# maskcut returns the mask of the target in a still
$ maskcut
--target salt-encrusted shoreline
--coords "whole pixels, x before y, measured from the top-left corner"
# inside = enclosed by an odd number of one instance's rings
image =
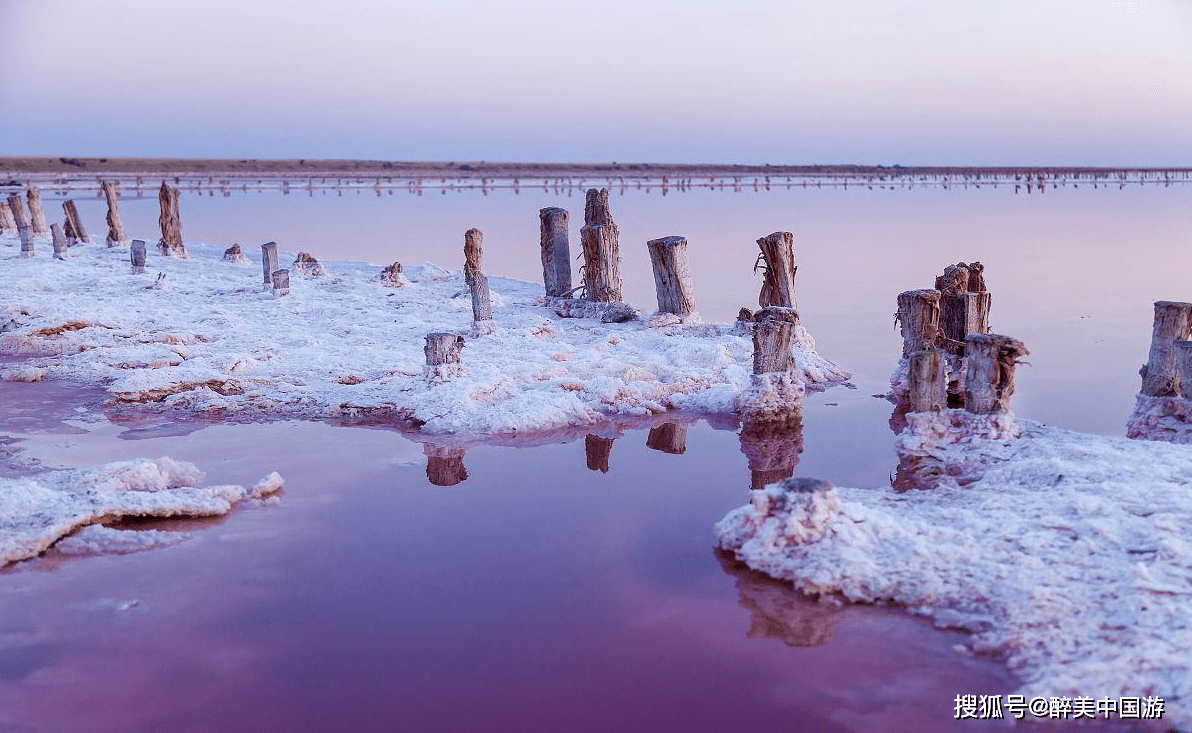
[[[462,277],[429,264],[405,268],[406,285],[393,289],[377,281],[380,265],[354,262],[323,263],[329,274],[315,278],[292,272],[289,296],[276,298],[261,289],[260,265],[222,261],[222,248],[190,242],[188,260],[150,254],[146,275],[130,275],[127,250],[92,245],[72,246],[67,260],[54,260],[44,244],[32,259],[18,257],[18,239],[0,236],[0,251],[8,256],[0,275],[5,310],[0,319],[0,351],[37,355],[25,369],[6,378],[59,378],[104,385],[114,404],[135,404],[139,410],[182,410],[210,414],[329,418],[375,416],[421,425],[423,432],[501,435],[601,423],[610,416],[654,414],[675,408],[704,413],[731,413],[736,395],[751,384],[751,338],[735,325],[676,324],[651,329],[642,319],[622,324],[561,318],[542,306],[543,291],[540,285],[496,277],[489,278],[496,329],[467,339],[463,353],[465,375],[432,385],[423,375],[425,334],[436,331],[469,333],[472,319],[470,295]],[[805,330],[794,353],[799,376],[813,388],[845,380],[849,375],[819,356]],[[293,260],[293,253],[281,257],[283,268]]]
[[[1008,416],[972,416],[957,410],[936,414],[912,413],[898,450],[939,462],[939,488],[901,493],[885,490],[842,488],[802,492],[795,483],[772,485],[754,494],[750,504],[730,513],[716,527],[718,543],[750,566],[808,592],[836,594],[854,602],[892,602],[934,619],[939,625],[969,630],[972,650],[1001,654],[1029,696],[1160,696],[1167,702],[1166,724],[1192,728],[1192,659],[1186,654],[1192,643],[1192,495],[1192,447],[1080,434],[1028,422],[1020,423],[1021,438]]]
[[[146,459],[118,462],[85,469],[52,471],[17,479],[0,478],[0,567],[37,556],[64,538],[69,538],[64,550],[71,554],[106,552],[127,552],[170,545],[186,539],[185,533],[124,531],[98,526],[126,517],[206,517],[227,514],[235,504],[252,499],[265,499],[282,489],[284,479],[274,471],[251,488],[235,485],[201,486],[203,474],[192,464],[163,457],[155,460]]]

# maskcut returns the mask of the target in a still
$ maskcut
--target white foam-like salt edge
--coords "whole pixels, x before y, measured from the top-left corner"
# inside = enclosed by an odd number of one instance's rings
[[[292,270],[290,295],[276,298],[263,291],[259,266],[222,261],[222,247],[187,242],[189,260],[149,253],[145,274],[131,275],[127,250],[91,244],[72,247],[66,260],[55,260],[43,245],[34,258],[19,258],[16,238],[0,236],[0,251],[10,255],[0,273],[4,313],[0,315],[0,350],[43,355],[35,361],[47,378],[66,378],[101,384],[119,401],[144,403],[140,409],[184,409],[189,411],[324,417],[388,414],[420,422],[425,433],[507,434],[598,423],[614,415],[647,415],[673,408],[729,413],[738,393],[750,386],[752,338],[730,325],[679,324],[650,329],[642,320],[621,324],[561,318],[542,306],[542,285],[490,276],[495,329],[465,341],[462,376],[431,385],[423,375],[425,335],[430,332],[471,333],[471,298],[462,277],[429,264],[405,267],[406,286],[391,289],[377,281],[381,266],[357,262],[326,262],[327,276],[309,277]],[[811,336],[800,327],[794,356],[799,378],[812,385],[845,380],[850,376],[817,354]],[[72,328],[53,335],[36,331],[66,324]],[[282,255],[283,267],[294,255]]]
[[[838,594],[854,602],[892,601],[935,620],[938,625],[969,630],[972,649],[1002,655],[1027,696],[1160,696],[1168,703],[1163,723],[1192,728],[1192,548],[1192,447],[1081,434],[1027,422],[1020,423],[1021,439],[1009,417],[959,430],[949,411],[938,415],[910,414],[910,429],[898,439],[900,449],[939,460],[974,482],[960,487],[946,476],[940,488],[897,494],[888,490],[838,487],[822,493],[788,493],[780,483],[754,493],[750,504],[729,513],[715,528],[719,544],[752,567],[809,592]]]
[[[164,457],[111,463],[86,469],[53,471],[22,478],[0,478],[0,566],[37,556],[63,538],[88,525],[113,521],[123,517],[205,517],[227,514],[234,505],[247,499],[261,499],[273,495],[283,487],[283,479],[277,472],[271,473],[251,488],[235,485],[201,486],[204,476],[193,464]],[[77,541],[67,545],[67,551],[95,551],[104,549],[128,552],[131,544],[162,543],[168,538],[137,532],[110,530],[85,532]],[[117,544],[112,533],[124,535]]]

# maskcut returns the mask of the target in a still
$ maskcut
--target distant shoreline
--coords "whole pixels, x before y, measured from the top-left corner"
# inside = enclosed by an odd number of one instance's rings
[[[575,176],[637,179],[670,176],[679,178],[753,176],[878,178],[916,176],[959,176],[969,178],[1003,178],[1019,176],[1107,177],[1124,174],[1173,175],[1185,179],[1192,175],[1191,167],[1041,166],[926,166],[830,164],[820,165],[754,165],[638,163],[539,163],[472,161],[389,161],[373,160],[134,158],[0,156],[0,184],[29,175],[61,175],[68,178],[112,174],[121,176],[173,174],[239,178],[247,176],[300,177],[344,175],[409,179],[425,178],[446,179],[536,179]]]

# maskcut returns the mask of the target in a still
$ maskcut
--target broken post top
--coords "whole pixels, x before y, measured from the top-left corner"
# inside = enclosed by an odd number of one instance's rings
[[[599,189],[587,189],[585,208],[585,226],[606,226],[616,230],[616,225],[611,213],[609,202],[609,192],[607,188]]]
[[[764,278],[759,298],[759,305],[763,307],[776,306],[796,308],[794,280],[797,269],[794,260],[793,241],[794,235],[790,232],[775,232],[756,241],[761,252],[754,269],[762,269]]]
[[[481,230],[472,228],[465,232],[464,253],[465,258],[464,269],[465,280],[468,284],[472,283],[474,274],[482,270],[482,261],[483,253],[482,244],[483,236]]]
[[[961,262],[945,268],[943,275],[935,277],[935,288],[942,293],[951,295],[968,292],[986,292],[986,287],[983,274],[984,266],[979,262],[967,263]]]
[[[541,209],[540,210],[540,218],[545,220],[546,219],[558,216],[561,214],[565,216],[568,214],[567,210],[559,207],[546,207]]]

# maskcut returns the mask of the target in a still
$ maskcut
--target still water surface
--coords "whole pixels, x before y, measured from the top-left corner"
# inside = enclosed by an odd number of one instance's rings
[[[162,454],[196,462],[216,482],[251,483],[275,468],[288,479],[282,505],[238,511],[227,519],[166,524],[196,533],[183,545],[137,555],[66,559],[54,553],[0,573],[0,731],[301,730],[973,730],[982,724],[952,720],[955,694],[1007,694],[1017,685],[997,662],[956,652],[964,638],[888,609],[831,607],[811,602],[713,552],[711,526],[749,496],[750,467],[731,421],[678,417],[688,427],[682,455],[647,448],[649,425],[593,431],[612,443],[607,472],[590,469],[585,439],[530,448],[472,446],[452,466],[454,485],[431,484],[425,447],[392,429],[293,422],[227,425],[103,414],[99,392],[56,383],[3,383],[0,434],[11,438],[4,474]],[[629,299],[648,306],[654,295],[644,241],[673,233],[688,236],[700,310],[707,320],[730,320],[741,305],[755,306],[759,279],[751,270],[757,237],[782,228],[796,232],[800,312],[824,355],[854,371],[856,389],[837,388],[807,398],[797,474],[885,491],[894,465],[889,403],[878,399],[901,346],[891,318],[897,291],[928,286],[947,263],[981,260],[994,298],[993,329],[1021,338],[1033,350],[1013,402],[1018,415],[1084,431],[1121,435],[1148,345],[1152,300],[1187,298],[1189,186],[1092,189],[1085,186],[1026,196],[1007,189],[692,191],[614,193]],[[255,247],[266,240],[328,260],[423,261],[458,267],[464,229],[484,230],[486,271],[538,280],[538,207],[557,205],[571,210],[573,243],[582,217],[582,191],[502,190],[415,194],[396,191],[184,194],[182,212],[186,239]],[[156,200],[127,197],[124,221],[132,236],[150,237],[156,225]],[[91,233],[102,235],[102,201],[86,199],[79,206]]]

